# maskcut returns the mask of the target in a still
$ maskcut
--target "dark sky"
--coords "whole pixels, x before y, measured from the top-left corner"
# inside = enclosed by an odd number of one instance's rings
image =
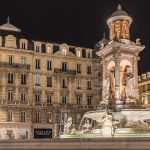
[[[10,16],[10,22],[20,28],[21,28],[23,33],[28,36],[32,39],[36,40],[49,41],[59,43],[67,43],[73,45],[93,48],[96,43],[101,39],[104,32],[106,32],[106,36],[108,37],[108,27],[105,21],[110,17],[111,13],[115,11],[118,4],[121,3],[123,10],[127,11],[129,15],[133,18],[132,26],[130,31],[131,35],[131,40],[135,41],[136,37],[142,39],[142,43],[146,46],[145,50],[140,54],[141,59],[139,62],[139,73],[143,73],[150,70],[150,13],[149,0],[0,0],[0,24],[5,23],[7,16]]]

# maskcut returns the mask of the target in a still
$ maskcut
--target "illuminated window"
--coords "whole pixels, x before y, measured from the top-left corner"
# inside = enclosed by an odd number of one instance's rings
[[[8,42],[8,47],[14,47],[14,43],[12,39],[9,39]]]
[[[47,53],[51,54],[52,53],[52,49],[51,46],[47,46]]]
[[[77,50],[77,57],[81,57],[81,51]]]
[[[65,55],[67,54],[67,50],[66,47],[62,47],[62,54]]]
[[[16,37],[12,35],[9,35],[5,36],[5,44],[4,45],[5,47],[16,48]]]

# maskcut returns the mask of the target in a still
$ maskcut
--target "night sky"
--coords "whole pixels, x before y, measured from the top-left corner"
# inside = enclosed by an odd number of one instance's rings
[[[140,38],[142,42],[146,47],[144,51],[140,55],[141,59],[139,62],[139,74],[150,71],[150,13],[149,0],[86,0],[0,0],[0,24],[5,24],[7,16],[10,16],[10,23],[11,23],[21,29],[23,33],[31,39],[35,40],[48,41],[58,43],[67,43],[71,45],[93,48],[96,43],[101,39],[104,32],[108,38],[108,27],[106,21],[115,10],[119,2],[122,6],[122,9],[126,11],[133,19],[132,26],[130,30],[131,40],[135,41],[136,38]]]

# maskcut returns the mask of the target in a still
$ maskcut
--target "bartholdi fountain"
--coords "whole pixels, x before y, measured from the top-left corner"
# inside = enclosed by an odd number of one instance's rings
[[[97,108],[97,110],[95,111],[86,112],[82,118],[80,125],[78,130],[72,127],[72,118],[70,117],[67,118],[64,125],[64,131],[62,135],[59,136],[62,138],[85,138],[108,137],[116,137],[121,136],[125,137],[132,136],[134,137],[139,136],[150,136],[150,109],[143,109],[140,106],[138,84],[138,66],[137,66],[139,58],[138,55],[145,47],[141,45],[140,39],[136,39],[136,42],[131,41],[129,31],[132,19],[126,12],[122,10],[121,5],[118,5],[117,11],[115,11],[107,21],[110,30],[109,39],[108,41],[105,37],[96,45],[97,55],[103,58],[101,62],[103,66],[103,83],[102,100]]]

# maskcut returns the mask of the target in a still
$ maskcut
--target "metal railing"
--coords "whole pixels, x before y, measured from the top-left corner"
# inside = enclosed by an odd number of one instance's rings
[[[25,69],[30,69],[30,65],[28,64],[12,63],[4,62],[0,62],[0,67],[5,67],[12,68]]]
[[[72,70],[68,69],[65,70],[61,68],[54,68],[54,73],[62,73],[75,75],[76,74],[76,70]]]

